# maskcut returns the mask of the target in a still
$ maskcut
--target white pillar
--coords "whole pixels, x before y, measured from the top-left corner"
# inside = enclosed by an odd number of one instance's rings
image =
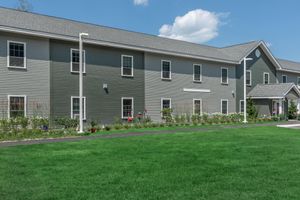
[[[83,133],[83,70],[82,53],[82,36],[80,33],[79,38],[79,63],[80,61],[79,70],[79,105],[80,110],[79,125],[79,133]]]
[[[246,88],[247,90],[246,85],[246,58],[244,58],[244,85],[243,83],[244,87],[244,121],[242,122],[247,123],[247,109],[246,111],[247,105],[246,107],[247,102],[246,99],[247,101],[246,96]]]

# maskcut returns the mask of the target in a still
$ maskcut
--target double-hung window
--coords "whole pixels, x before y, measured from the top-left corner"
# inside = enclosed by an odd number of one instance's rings
[[[77,96],[72,96],[71,99],[71,118],[75,119],[78,118],[79,118],[80,114],[80,98]],[[86,120],[86,97],[84,97],[82,98],[83,102],[82,100],[83,112],[83,119]]]
[[[26,117],[26,96],[24,95],[9,95],[8,98],[8,118],[22,117]]]
[[[202,80],[202,65],[198,64],[194,64],[193,67],[193,81],[196,82],[201,82]]]
[[[251,70],[246,70],[246,84],[247,86],[251,86],[252,84],[252,77]]]
[[[300,86],[300,77],[297,77],[297,85]]]
[[[171,99],[169,98],[162,98],[161,101],[161,110],[166,109],[170,109],[171,107]]]
[[[239,108],[240,112],[240,113],[244,113],[244,100],[240,100],[240,110]]]
[[[202,100],[200,99],[193,99],[193,114],[196,115],[201,115],[202,113]]]
[[[221,84],[228,84],[228,68],[226,68],[222,67],[221,70]]]
[[[263,83],[265,84],[269,84],[269,74],[270,73],[264,72],[263,77]]]
[[[221,102],[221,113],[225,115],[229,114],[228,113],[228,100],[226,99],[222,99]]]
[[[71,49],[71,64],[70,68],[71,67],[70,71],[73,73],[79,73],[80,61],[80,54],[78,49]],[[83,50],[83,56],[82,54],[83,64],[83,73],[87,72],[86,71],[85,56],[85,50]]]
[[[171,61],[162,60],[161,63],[161,78],[164,79],[169,79],[170,81],[171,77]]]
[[[133,56],[122,55],[121,66],[121,75],[124,76],[133,76]]]
[[[287,83],[287,76],[286,75],[282,75],[282,83]]]
[[[121,115],[122,113],[122,119],[128,119],[129,117],[133,117],[134,113],[134,99],[131,97],[124,97],[120,100],[122,101],[121,104],[122,110]]]
[[[8,67],[17,68],[22,68],[26,69],[26,43],[10,41],[8,41],[8,48],[7,65]]]

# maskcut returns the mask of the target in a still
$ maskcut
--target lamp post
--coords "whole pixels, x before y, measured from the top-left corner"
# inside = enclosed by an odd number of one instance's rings
[[[247,68],[246,70],[247,65],[247,61],[253,60],[252,58],[248,58],[244,57],[244,119],[243,123],[247,123],[247,116],[246,103],[247,105],[246,100],[246,72]]]
[[[79,105],[80,103],[79,108],[80,111],[79,116],[79,132],[77,133],[84,133],[83,128],[83,42],[82,38],[83,36],[87,36],[90,34],[86,33],[79,33]]]

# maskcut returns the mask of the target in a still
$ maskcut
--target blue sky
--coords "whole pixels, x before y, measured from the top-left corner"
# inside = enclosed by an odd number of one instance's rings
[[[33,11],[39,13],[103,25],[156,35],[175,38],[215,46],[223,46],[255,40],[264,40],[269,46],[271,50],[276,57],[300,61],[300,1],[298,0],[226,0],[226,1],[214,0],[107,0],[29,0],[33,6]],[[0,5],[6,7],[17,7],[17,0],[1,0]]]

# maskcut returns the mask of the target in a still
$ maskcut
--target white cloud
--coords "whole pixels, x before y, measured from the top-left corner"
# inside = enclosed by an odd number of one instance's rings
[[[181,40],[197,43],[203,43],[208,41],[218,36],[218,29],[221,24],[222,26],[221,18],[225,18],[228,17],[229,13],[216,13],[200,9],[190,11],[183,16],[176,17],[173,25],[165,24],[160,28],[159,32],[159,36],[164,37]]]
[[[134,0],[134,5],[141,5],[145,6],[148,5],[148,0]]]

